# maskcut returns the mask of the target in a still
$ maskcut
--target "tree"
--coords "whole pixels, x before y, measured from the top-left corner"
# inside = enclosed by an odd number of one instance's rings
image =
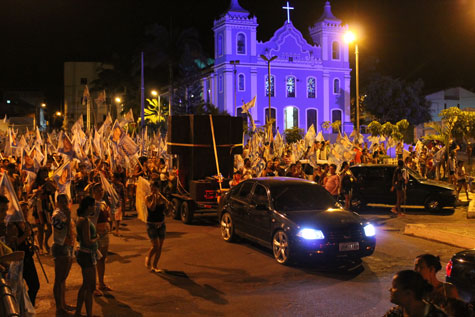
[[[415,125],[430,121],[430,105],[423,95],[423,81],[420,79],[413,83],[408,83],[399,79],[394,79],[390,77],[377,75],[370,82],[366,88],[365,97],[363,101],[365,110],[374,116],[379,122],[396,122],[405,119]]]
[[[205,60],[203,51],[197,30],[193,28],[179,29],[181,28],[174,28],[171,24],[169,29],[161,25],[153,24],[148,28],[146,33],[148,37],[145,49],[145,59],[148,66],[159,69],[161,67],[166,66],[168,74],[168,82],[170,94],[169,101],[173,108],[180,103],[175,100],[176,73],[182,78],[189,79],[190,64],[192,68],[196,60],[202,62]],[[190,79],[196,80],[194,77]]]

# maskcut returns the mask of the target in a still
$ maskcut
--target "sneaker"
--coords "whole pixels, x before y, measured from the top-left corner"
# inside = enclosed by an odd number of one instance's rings
[[[158,268],[154,267],[155,268],[151,268],[151,272],[156,273],[160,273],[164,272],[164,271]]]

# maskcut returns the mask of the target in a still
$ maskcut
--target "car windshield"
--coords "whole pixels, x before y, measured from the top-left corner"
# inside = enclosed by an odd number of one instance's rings
[[[421,180],[422,178],[419,174],[410,168],[409,167],[405,167],[407,170],[410,176],[411,176],[418,180]]]
[[[300,184],[296,185],[279,187],[272,190],[272,196],[275,209],[282,212],[310,210],[326,210],[330,208],[338,207],[334,199],[324,188],[316,184]]]

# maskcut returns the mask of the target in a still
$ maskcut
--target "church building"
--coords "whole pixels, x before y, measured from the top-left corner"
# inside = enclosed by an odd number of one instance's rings
[[[344,42],[343,37],[349,27],[333,15],[329,0],[324,4],[323,13],[309,30],[313,43],[308,43],[299,30],[295,28],[290,18],[290,5],[283,7],[287,12],[287,18],[282,25],[267,42],[256,41],[257,18],[240,6],[238,0],[232,0],[229,9],[214,22],[214,54],[215,62],[211,71],[202,80],[204,100],[233,115],[241,115],[243,102],[248,102],[256,95],[256,106],[250,110],[257,125],[263,125],[267,120],[269,108],[269,93],[271,105],[271,117],[276,118],[276,127],[281,133],[286,129],[297,126],[305,131],[313,124],[317,132],[322,130],[322,122],[327,121],[332,122],[341,120],[343,132],[351,132],[353,128],[350,118],[350,76],[348,44]],[[270,62],[270,86],[268,79],[268,68]]]

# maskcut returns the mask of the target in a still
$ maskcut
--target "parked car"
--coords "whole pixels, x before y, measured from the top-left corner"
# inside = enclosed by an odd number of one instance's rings
[[[222,236],[225,241],[232,241],[237,236],[247,238],[273,250],[273,255],[278,263],[287,264],[300,255],[309,255],[329,259],[358,259],[371,255],[374,251],[376,243],[374,226],[367,222],[356,213],[344,210],[323,187],[313,182],[297,178],[277,177],[266,177],[247,180],[232,188],[221,200],[218,211]]]
[[[396,201],[396,193],[391,191],[393,174],[396,168],[396,165],[366,164],[359,164],[350,168],[356,179],[353,189],[351,205],[355,210],[361,209],[368,204],[382,204],[395,205]],[[407,167],[409,178],[406,193],[406,205],[415,206],[423,206],[428,210],[432,212],[439,211],[446,207],[454,208],[456,201],[456,194],[454,189],[446,183],[435,181],[420,177],[417,173]]]
[[[475,249],[472,249],[459,252],[452,256],[446,267],[446,281],[451,283],[456,286],[460,296],[464,301],[475,303]]]

